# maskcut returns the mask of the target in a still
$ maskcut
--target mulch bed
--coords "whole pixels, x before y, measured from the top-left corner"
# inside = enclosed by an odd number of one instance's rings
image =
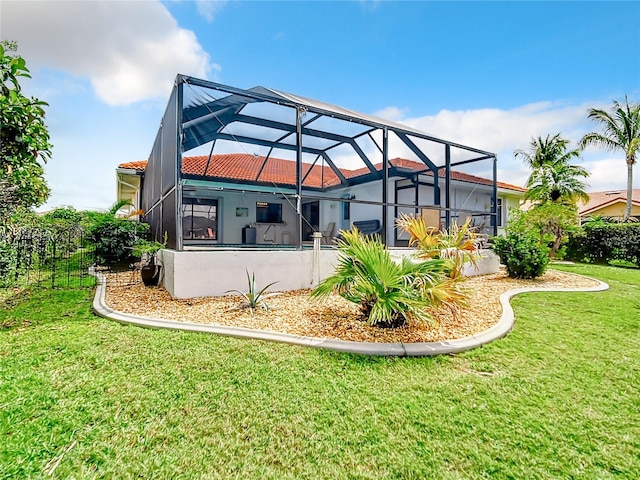
[[[455,316],[443,309],[432,311],[433,323],[412,322],[401,328],[387,329],[370,326],[360,318],[358,307],[336,295],[322,300],[314,300],[309,297],[309,290],[284,292],[267,300],[270,310],[259,309],[252,315],[248,309],[237,309],[242,297],[229,295],[221,297],[202,297],[175,301],[163,287],[146,287],[134,276],[128,285],[107,280],[106,302],[109,307],[121,312],[160,319],[196,323],[221,325],[273,331],[308,336],[364,342],[429,342],[451,340],[468,336],[488,329],[498,321],[502,312],[499,300],[499,295],[508,290],[525,287],[589,287],[598,284],[592,280],[578,275],[552,270],[548,270],[542,277],[532,280],[514,280],[507,277],[505,272],[468,278],[464,285],[470,296],[467,306],[460,309],[459,314]]]

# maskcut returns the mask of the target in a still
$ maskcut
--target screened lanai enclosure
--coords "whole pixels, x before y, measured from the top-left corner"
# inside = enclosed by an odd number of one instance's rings
[[[315,232],[320,232],[326,246],[343,229],[359,226],[366,233],[377,233],[388,246],[407,245],[407,236],[395,228],[395,219],[402,213],[421,216],[431,225],[440,228],[471,218],[473,224],[486,233],[495,234],[503,216],[499,202],[495,153],[437,138],[402,124],[384,120],[318,101],[263,87],[242,89],[178,75],[147,164],[141,191],[141,207],[156,239],[161,241],[166,232],[169,248],[178,251],[200,247],[304,249]]]

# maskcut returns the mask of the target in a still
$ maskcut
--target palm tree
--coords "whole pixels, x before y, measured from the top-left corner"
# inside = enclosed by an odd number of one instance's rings
[[[585,183],[581,181],[581,178],[585,178],[590,175],[587,170],[579,166],[560,163],[555,163],[534,169],[527,182],[528,191],[525,195],[525,199],[536,200],[542,203],[550,201],[556,203],[565,203],[574,204],[579,200],[588,201],[589,197],[585,190]]]
[[[584,168],[570,163],[572,159],[580,157],[580,149],[569,149],[569,140],[561,137],[559,133],[552,137],[548,134],[546,138],[539,137],[532,139],[529,151],[515,150],[515,157],[522,160],[533,170],[527,182],[527,192],[524,198],[544,203],[549,201],[559,203],[571,203],[575,204],[578,200],[587,201],[589,197],[586,191],[586,185],[581,179],[586,178],[591,174]]]
[[[640,102],[632,103],[625,97],[626,105],[621,105],[615,100],[611,112],[599,109],[589,109],[588,118],[592,119],[602,125],[603,133],[592,132],[584,135],[580,141],[581,148],[591,145],[602,147],[608,150],[624,150],[627,167],[627,201],[623,221],[628,221],[631,211],[633,198],[633,169],[640,146]]]

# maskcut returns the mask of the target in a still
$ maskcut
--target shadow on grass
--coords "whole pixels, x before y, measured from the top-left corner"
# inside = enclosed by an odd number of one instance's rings
[[[31,323],[29,320],[12,316],[5,317],[4,313],[8,313],[21,305],[29,302],[32,296],[32,290],[21,288],[13,288],[11,289],[3,289],[2,296],[2,301],[0,301],[0,331],[29,326]]]
[[[50,323],[66,318],[83,319],[91,318],[91,297],[94,289],[88,287],[82,288],[58,288],[54,289],[30,287],[0,291],[0,331],[4,331]]]

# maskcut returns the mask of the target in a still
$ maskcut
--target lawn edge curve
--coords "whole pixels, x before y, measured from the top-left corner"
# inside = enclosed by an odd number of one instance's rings
[[[395,343],[360,342],[304,336],[285,333],[211,324],[203,324],[156,319],[119,312],[107,306],[105,301],[106,281],[103,274],[90,269],[89,273],[97,278],[97,284],[92,307],[93,312],[99,316],[125,324],[148,328],[167,329],[216,334],[221,335],[262,340],[331,350],[340,352],[378,356],[418,357],[457,353],[480,347],[506,336],[513,328],[515,321],[514,313],[510,303],[511,298],[521,293],[538,292],[591,292],[604,291],[610,288],[608,284],[592,277],[585,277],[599,283],[595,286],[570,288],[556,287],[531,288],[527,287],[509,290],[501,294],[499,298],[502,308],[502,314],[497,323],[485,331],[469,336],[448,341],[409,343],[400,342]]]

